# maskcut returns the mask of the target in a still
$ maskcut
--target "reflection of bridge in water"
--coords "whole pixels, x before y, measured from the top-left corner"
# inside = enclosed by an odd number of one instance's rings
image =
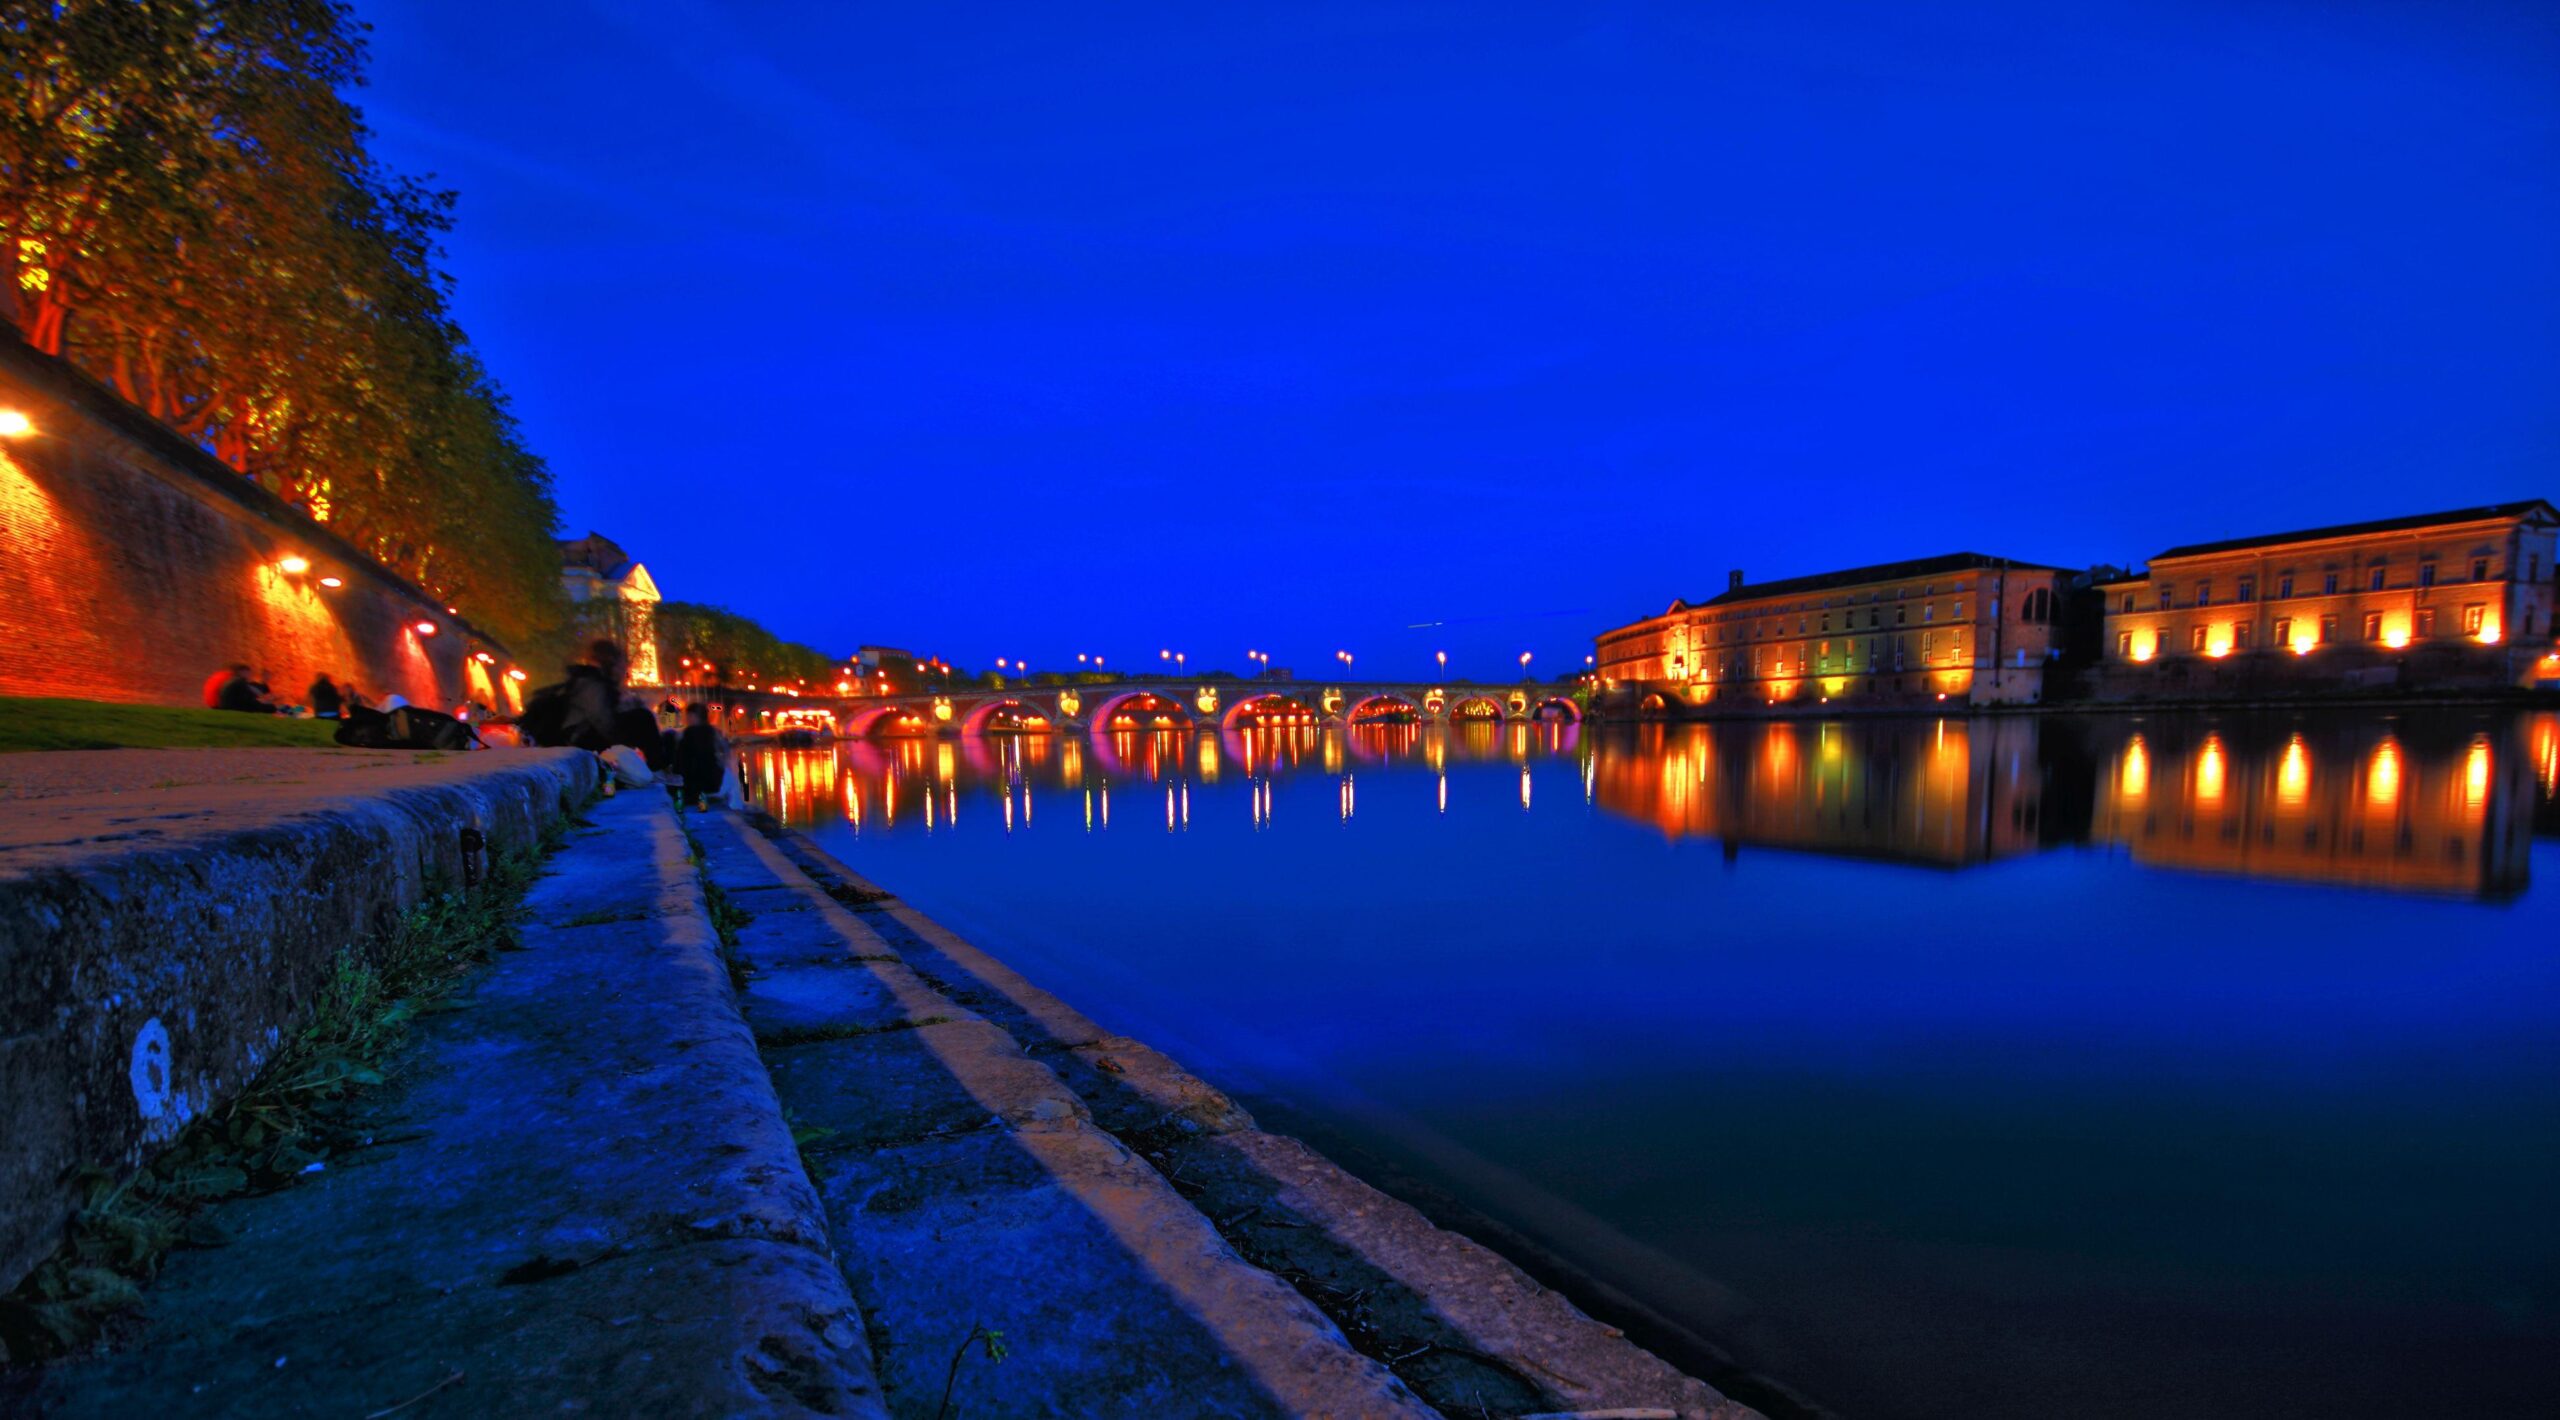
[[[790,703],[795,711],[831,711],[838,734],[851,737],[1063,731],[1184,730],[1338,726],[1399,717],[1416,723],[1580,721],[1582,709],[1569,694],[1555,686],[1403,682],[1320,682],[1131,680],[1105,684],[1028,685],[993,689],[971,687],[933,693],[845,699],[806,698]],[[670,698],[716,700],[720,691],[677,687]]]
[[[2560,716],[2450,713],[2444,715],[1979,717],[1592,727],[1511,719],[1331,727],[1297,723],[1219,730],[1123,727],[1089,734],[891,735],[812,750],[757,749],[748,760],[754,791],[787,822],[840,816],[871,830],[945,827],[974,800],[1008,827],[1060,812],[1093,828],[1187,829],[1195,813],[1248,813],[1257,828],[1273,813],[1273,781],[1308,775],[1335,780],[1326,815],[1354,820],[1369,774],[1436,774],[1437,795],[1387,795],[1404,812],[1480,811],[1602,813],[1652,826],[1668,837],[1718,839],[1729,857],[1754,847],[1962,869],[2073,845],[2113,846],[2145,866],[2495,899],[2524,891],[2538,814],[2560,832]],[[1494,770],[1506,778],[1495,794],[1448,792],[1453,776]]]

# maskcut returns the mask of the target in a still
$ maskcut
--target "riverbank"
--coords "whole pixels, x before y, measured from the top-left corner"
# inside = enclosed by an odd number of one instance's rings
[[[967,1413],[1516,1416],[1599,1410],[1731,1420],[1753,1413],[1660,1361],[1495,1256],[1369,1188],[1137,1042],[1114,1037],[788,833],[769,836],[731,814],[676,815],[661,794],[629,793],[591,807],[524,902],[525,925],[371,1077],[306,1171],[190,1210],[185,1244],[139,1270],[139,1302],[95,1348],[0,1381],[12,1402],[51,1414],[519,1413],[568,1407],[786,1415],[936,1415],[949,1395]],[[183,919],[241,917],[243,930],[277,931],[239,900],[240,873],[327,860],[345,892],[437,879],[438,853],[480,822],[507,848],[522,836],[469,796],[592,767],[590,757],[546,752],[442,756],[320,751],[128,751],[16,760],[0,855],[12,901],[69,901],[70,884],[155,880],[221,859]],[[148,1010],[175,1039],[151,1084],[178,1079],[189,1119],[216,1118],[264,1053],[209,1075],[201,1059],[214,998],[199,969],[158,972],[197,985],[184,1005],[113,997],[100,1010]],[[107,905],[42,939],[41,959],[135,979],[130,925]],[[264,1040],[297,1029],[317,988],[286,970],[267,984]],[[150,1154],[85,1116],[57,1142],[110,1162]],[[321,853],[349,824],[413,820],[416,837]],[[22,1113],[77,1092],[105,1107],[129,1093],[75,1082],[13,1095]],[[9,1147],[17,1174],[73,1172],[19,1130]],[[585,794],[570,782],[544,800],[556,815]],[[14,1059],[40,1034],[12,1029]]]

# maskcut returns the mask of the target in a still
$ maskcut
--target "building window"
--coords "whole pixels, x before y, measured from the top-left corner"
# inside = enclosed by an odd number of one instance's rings
[[[2415,614],[2415,636],[2420,639],[2431,638],[2436,634],[2437,611],[2432,607],[2418,609]]]
[[[1897,626],[1907,624],[1907,607],[1898,606],[1896,610],[1896,622]]]
[[[2173,605],[2173,587],[2168,584],[2162,584],[2158,590],[2158,601],[2160,609],[2165,610],[2170,609]]]
[[[2320,644],[2324,646],[2338,639],[2338,618],[2334,616],[2325,616],[2320,619]]]
[[[2436,565],[2432,560],[2420,563],[2417,576],[2417,585],[2421,588],[2431,587],[2435,584],[2436,572]]]
[[[2129,614],[2133,612],[2135,603],[2134,594],[2128,592],[2123,594],[2120,599],[2120,613]]]
[[[2380,612],[2366,613],[2363,620],[2363,637],[2368,642],[2380,642],[2383,636],[2383,617]]]
[[[2280,648],[2291,643],[2291,618],[2275,618],[2272,627],[2272,643]]]
[[[2253,628],[2250,624],[2243,622],[2233,624],[2231,631],[2231,645],[2234,650],[2246,650],[2250,648]]]
[[[2279,577],[2277,594],[2278,599],[2290,599],[2293,595],[2293,576],[2289,572]]]
[[[2484,581],[2489,579],[2489,559],[2485,557],[2475,557],[2472,566],[2472,581]]]
[[[2254,577],[2244,576],[2237,580],[2236,601],[2244,604],[2253,602],[2255,598],[2256,585]]]
[[[1826,633],[1831,629],[1830,616],[1826,611],[1820,618],[1821,626],[1821,630]]]
[[[2211,583],[2209,579],[2204,581],[2200,581],[2197,587],[2195,605],[2199,607],[2209,606],[2212,602],[2212,594]]]
[[[1880,609],[1871,607],[1868,613],[1867,624],[1871,629],[1880,626]]]
[[[1964,617],[1964,604],[1960,599],[1952,603],[1951,619],[1961,621]]]
[[[2200,651],[2204,649],[2204,627],[2198,626],[2189,628],[2187,632],[2187,649],[2191,651]]]
[[[2338,578],[2335,572],[2325,573],[2323,580],[2323,595],[2335,595],[2338,590]]]
[[[1921,656],[1924,663],[1934,659],[1935,632],[1924,632],[1921,647]]]
[[[2477,635],[2483,629],[2485,604],[2474,603],[2464,606],[2462,616],[2462,632],[2467,635]]]
[[[2369,577],[2369,591],[2384,591],[2386,571],[2384,567],[2377,565],[2370,570]]]
[[[2121,658],[2130,659],[2132,652],[2132,634],[2129,630],[2118,634],[2116,641],[2117,654]]]
[[[2531,554],[2528,558],[2528,581],[2538,581],[2540,576],[2539,569],[2539,554]]]
[[[1926,603],[1923,607],[1923,617],[1924,623],[1934,621],[1934,603]]]

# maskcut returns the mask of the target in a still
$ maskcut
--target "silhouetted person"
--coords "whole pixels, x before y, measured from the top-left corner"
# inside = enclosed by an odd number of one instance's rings
[[[567,667],[564,682],[537,690],[518,719],[519,728],[538,746],[573,746],[599,752],[619,744],[638,748],[653,769],[666,767],[669,750],[647,703],[623,687],[624,659],[618,644],[602,638],[589,645],[587,661]]]
[[[276,708],[259,693],[246,664],[233,666],[217,691],[214,709],[246,713],[273,714]]]
[[[346,702],[339,688],[326,673],[318,674],[306,693],[309,704],[316,718],[339,718]]]
[[[700,809],[706,796],[716,796],[724,785],[726,748],[719,733],[711,724],[708,706],[698,703],[687,706],[684,713],[685,723],[674,754],[674,767],[682,779],[683,804],[686,809]]]

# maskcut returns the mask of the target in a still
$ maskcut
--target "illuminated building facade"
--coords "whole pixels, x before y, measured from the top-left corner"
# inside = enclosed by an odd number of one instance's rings
[[[2553,659],[2553,551],[2560,510],[2536,500],[2171,548],[2152,559],[2147,574],[2106,584],[2101,694],[2280,692],[2321,688],[2511,686],[2560,677]]]
[[[585,538],[561,542],[563,588],[575,608],[583,635],[611,637],[624,647],[629,682],[635,685],[654,686],[662,683],[654,618],[662,596],[647,569],[609,539],[591,531]]]
[[[1861,706],[1961,706],[2035,703],[2043,698],[2048,667],[2057,652],[2070,574],[2056,568],[1970,552],[1754,584],[1735,571],[1726,592],[1702,603],[1676,602],[1663,613],[1601,634],[1597,644],[1595,708],[1620,716],[1780,712]]]

